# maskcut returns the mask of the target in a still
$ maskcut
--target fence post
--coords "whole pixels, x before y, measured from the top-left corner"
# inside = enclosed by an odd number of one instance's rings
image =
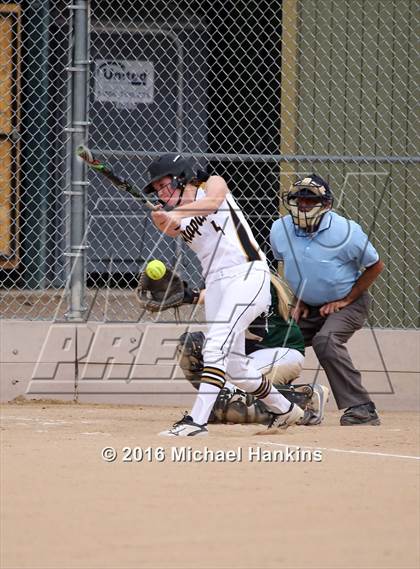
[[[66,316],[67,320],[82,320],[86,310],[85,301],[86,262],[87,251],[86,240],[87,218],[87,176],[86,169],[82,161],[77,158],[75,151],[77,146],[87,141],[88,127],[89,63],[89,0],[73,0],[69,5],[72,15],[71,65],[68,69],[71,75],[70,87],[71,91],[71,126],[66,129],[70,132],[69,159],[71,165],[70,188],[66,193],[69,197],[70,207],[70,237],[69,250],[65,254],[69,258],[70,272],[68,279],[69,293],[69,304]]]

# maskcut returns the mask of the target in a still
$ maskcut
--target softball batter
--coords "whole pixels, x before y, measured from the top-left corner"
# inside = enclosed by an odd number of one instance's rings
[[[207,422],[215,401],[227,378],[245,391],[262,400],[273,415],[268,428],[271,430],[297,423],[303,417],[303,411],[296,405],[292,404],[274,388],[269,380],[251,365],[245,355],[245,332],[251,322],[270,306],[270,275],[265,256],[259,247],[243,214],[229,191],[224,178],[211,175],[205,182],[198,184],[189,161],[181,156],[164,155],[153,161],[149,168],[150,180],[144,191],[148,193],[156,192],[160,201],[173,209],[169,212],[158,209],[152,213],[152,220],[159,230],[174,238],[180,236],[197,255],[200,261],[206,289],[205,302],[205,312],[208,329],[203,355],[204,365],[200,387],[191,412],[160,435],[169,436],[207,436]]]

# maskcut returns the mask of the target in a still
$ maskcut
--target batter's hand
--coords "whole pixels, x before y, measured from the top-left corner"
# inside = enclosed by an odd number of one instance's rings
[[[341,309],[350,304],[350,302],[346,300],[342,299],[343,300],[339,300],[327,303],[320,307],[319,312],[321,316],[325,317],[329,315],[330,314],[338,312]]]
[[[161,209],[157,209],[151,213],[152,219],[157,228],[164,232],[168,231],[172,232],[178,230],[180,224],[178,219],[176,217],[172,212],[167,212]]]
[[[297,322],[299,322],[300,318],[307,318],[309,315],[309,309],[306,304],[302,301],[297,301],[297,304],[291,308],[290,316]]]

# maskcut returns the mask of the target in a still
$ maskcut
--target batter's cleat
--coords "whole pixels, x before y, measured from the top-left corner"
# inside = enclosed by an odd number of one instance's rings
[[[372,425],[377,426],[381,424],[380,419],[376,411],[375,403],[370,402],[369,403],[353,406],[347,409],[346,410],[340,419],[340,423],[342,426],[365,425]]]
[[[318,384],[314,384],[312,397],[306,407],[304,416],[300,424],[305,425],[318,425],[322,422],[324,418],[325,406],[329,399],[329,390],[326,386]]]
[[[181,420],[175,423],[169,430],[163,431],[159,433],[160,436],[175,437],[200,436],[204,436],[208,435],[208,431],[205,424],[203,425],[199,425],[194,422],[191,416],[185,414]]]
[[[257,434],[270,434],[280,429],[284,430],[293,425],[299,424],[302,419],[304,415],[304,411],[296,404],[292,403],[290,409],[285,413],[280,414],[272,413],[271,415],[271,419],[266,431]]]

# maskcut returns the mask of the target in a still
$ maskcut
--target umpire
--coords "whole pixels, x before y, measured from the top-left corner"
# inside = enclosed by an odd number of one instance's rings
[[[375,407],[361,381],[361,374],[354,366],[345,345],[349,338],[362,327],[368,315],[370,300],[368,289],[383,270],[384,265],[367,236],[358,224],[331,211],[334,198],[327,183],[317,175],[312,174],[295,182],[289,191],[283,194],[282,199],[289,214],[275,221],[272,225],[270,239],[275,258],[284,262],[284,276],[294,294],[292,317],[298,322],[303,334],[306,346],[312,346],[326,374],[339,409],[346,409],[340,420],[340,425],[380,425],[380,420]]]

